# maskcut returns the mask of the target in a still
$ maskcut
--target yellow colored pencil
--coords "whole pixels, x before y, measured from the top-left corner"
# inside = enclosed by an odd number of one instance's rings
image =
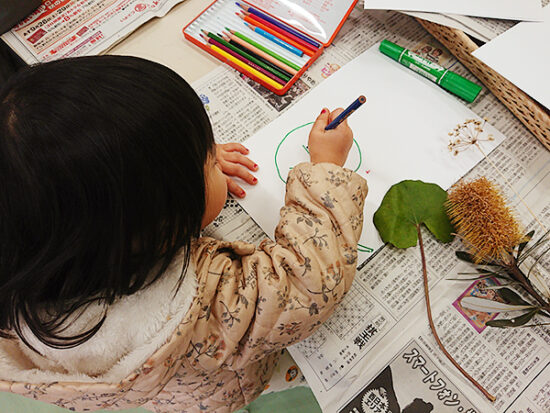
[[[224,33],[228,39],[232,40],[244,47],[248,49],[259,56],[260,56],[282,69],[292,74],[295,75],[299,72],[291,67],[269,55],[263,51],[254,46],[240,38],[239,38],[231,33]]]
[[[252,74],[265,82],[278,89],[281,89],[283,86],[272,79],[243,62],[214,45],[210,45],[211,49],[222,56],[234,63],[248,72]]]

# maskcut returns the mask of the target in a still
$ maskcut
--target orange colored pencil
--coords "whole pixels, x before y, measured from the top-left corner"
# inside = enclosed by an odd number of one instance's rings
[[[224,32],[227,41],[228,39],[232,40],[256,54],[260,56],[282,69],[294,75],[298,73],[298,71],[287,65],[254,46],[240,38],[239,38],[231,33]]]
[[[232,62],[246,71],[267,83],[277,89],[282,89],[284,85],[282,85],[270,78],[265,75],[241,60],[233,56],[216,46],[217,45],[210,44],[210,48],[214,51],[228,60]]]
[[[277,32],[270,28],[266,26],[257,20],[255,20],[248,16],[242,14],[236,13],[240,18],[252,25],[258,27],[267,32],[290,44],[300,50],[305,54],[309,56],[313,56],[315,54],[309,49],[307,49],[293,40],[286,36],[282,34]]]

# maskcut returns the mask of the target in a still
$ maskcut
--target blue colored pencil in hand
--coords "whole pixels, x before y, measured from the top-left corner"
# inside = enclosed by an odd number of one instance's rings
[[[335,128],[341,123],[349,117],[353,112],[366,102],[366,99],[364,95],[361,95],[331,122],[325,127],[325,130],[330,130]]]

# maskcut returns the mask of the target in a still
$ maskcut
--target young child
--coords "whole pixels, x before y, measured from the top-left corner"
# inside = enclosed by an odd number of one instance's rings
[[[361,233],[366,181],[343,166],[352,143],[352,133],[345,122],[331,132],[323,129],[339,111],[322,110],[309,135],[310,163],[299,164],[289,173],[285,200],[274,241],[267,239],[258,246],[199,237],[201,231],[222,210],[228,190],[241,197],[245,193],[228,175],[237,176],[254,185],[256,165],[244,155],[249,152],[240,144],[215,145],[210,122],[199,98],[182,78],[164,66],[132,57],[102,56],[59,61],[28,68],[12,78],[0,92],[0,276],[0,391],[17,393],[74,410],[121,409],[141,406],[156,412],[232,412],[257,398],[269,380],[281,350],[308,337],[326,320],[349,289],[356,271],[356,245]]]

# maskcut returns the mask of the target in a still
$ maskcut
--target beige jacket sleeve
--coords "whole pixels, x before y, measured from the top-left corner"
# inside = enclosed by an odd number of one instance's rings
[[[203,300],[201,312],[188,353],[192,365],[208,369],[222,368],[239,369],[276,351],[304,339],[313,333],[330,315],[349,289],[356,271],[357,245],[362,229],[364,200],[367,194],[366,180],[351,171],[328,163],[315,164],[303,163],[291,170],[288,178],[285,205],[281,210],[281,218],[275,232],[275,241],[264,240],[258,248],[241,242],[231,243],[204,238],[200,240],[194,255]]]

